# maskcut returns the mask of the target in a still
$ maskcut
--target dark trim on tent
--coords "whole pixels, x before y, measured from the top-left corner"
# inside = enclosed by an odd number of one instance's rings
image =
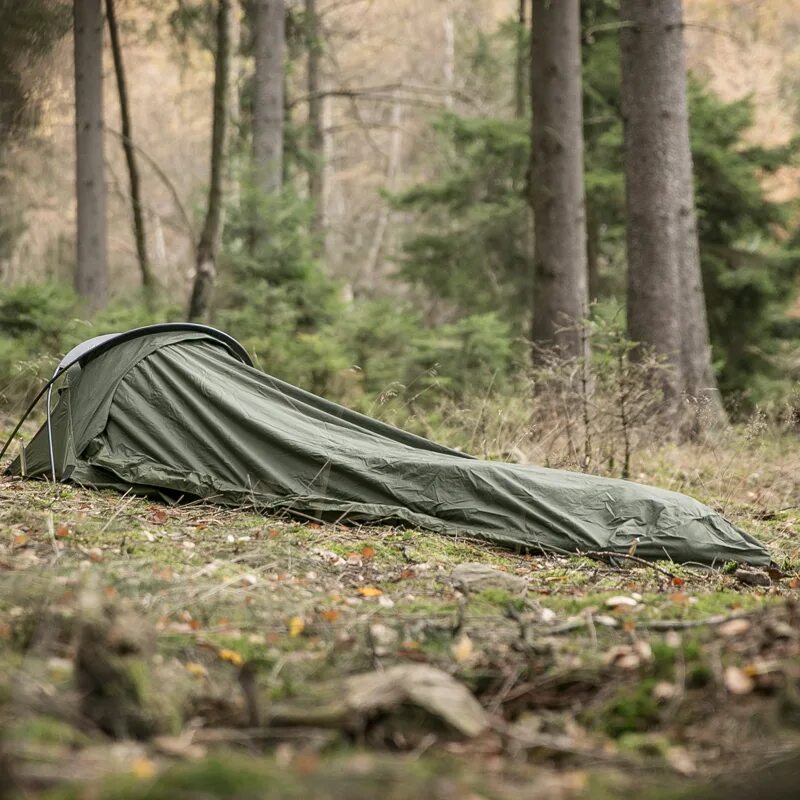
[[[62,372],[77,362],[83,365],[115,346],[139,337],[154,334],[183,331],[204,333],[222,342],[241,361],[252,368],[253,364],[247,351],[238,341],[228,334],[210,326],[194,323],[180,322],[178,323],[161,323],[135,328],[119,334],[111,334],[91,340],[86,341],[69,352],[60,363],[58,372]],[[87,348],[83,347],[93,341],[97,341],[94,345]]]

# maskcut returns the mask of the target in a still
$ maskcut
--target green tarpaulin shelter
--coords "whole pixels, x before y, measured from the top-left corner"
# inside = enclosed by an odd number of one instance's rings
[[[11,474],[46,477],[54,470],[56,479],[91,487],[106,487],[187,499],[196,498],[319,519],[398,524],[449,534],[466,534],[505,546],[546,553],[603,551],[627,554],[635,541],[637,557],[720,564],[730,560],[765,565],[771,561],[765,547],[710,508],[687,496],[626,481],[543,468],[479,460],[364,416],[275,379],[252,367],[246,352],[229,336],[204,326],[175,324],[154,326],[92,340],[75,349],[60,363],[58,399],[48,421],[9,468]]]

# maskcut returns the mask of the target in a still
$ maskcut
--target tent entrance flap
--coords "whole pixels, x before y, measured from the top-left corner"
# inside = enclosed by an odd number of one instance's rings
[[[685,495],[626,481],[545,468],[479,460],[303,391],[257,370],[227,340],[207,331],[171,328],[101,343],[102,349],[81,360],[67,375],[68,390],[56,402],[49,431],[45,425],[25,450],[29,476],[54,474],[79,484],[194,497],[227,504],[247,504],[265,511],[344,517],[377,524],[388,520],[422,530],[478,537],[492,543],[536,553],[627,552],[635,544],[637,557],[721,565],[728,560],[767,565],[771,556],[761,544],[712,509]],[[8,469],[20,474],[19,458]]]

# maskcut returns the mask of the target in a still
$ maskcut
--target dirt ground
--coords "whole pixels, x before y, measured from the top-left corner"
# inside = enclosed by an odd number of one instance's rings
[[[722,454],[664,450],[642,464],[639,479],[695,493],[723,510],[771,546],[780,570],[706,569],[699,565],[647,564],[636,559],[547,558],[506,552],[479,542],[406,530],[307,525],[199,504],[171,507],[133,497],[2,478],[0,488],[0,796],[78,798],[335,798],[557,798],[793,796],[800,759],[800,576],[800,444],[788,442]]]

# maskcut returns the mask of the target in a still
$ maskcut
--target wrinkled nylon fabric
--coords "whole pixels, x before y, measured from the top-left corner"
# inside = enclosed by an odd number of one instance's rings
[[[637,557],[720,564],[730,560],[766,565],[771,557],[761,544],[708,507],[685,495],[624,481],[550,469],[478,460],[372,419],[291,386],[240,363],[221,344],[200,334],[176,333],[127,342],[95,359],[72,375],[53,414],[54,438],[62,477],[85,485],[204,498],[224,504],[248,504],[265,511],[284,511],[304,517],[370,522],[386,521],[444,533],[473,535],[501,545],[538,552],[607,551],[626,554],[635,542]],[[41,431],[26,450],[27,473],[50,472],[45,437]]]

